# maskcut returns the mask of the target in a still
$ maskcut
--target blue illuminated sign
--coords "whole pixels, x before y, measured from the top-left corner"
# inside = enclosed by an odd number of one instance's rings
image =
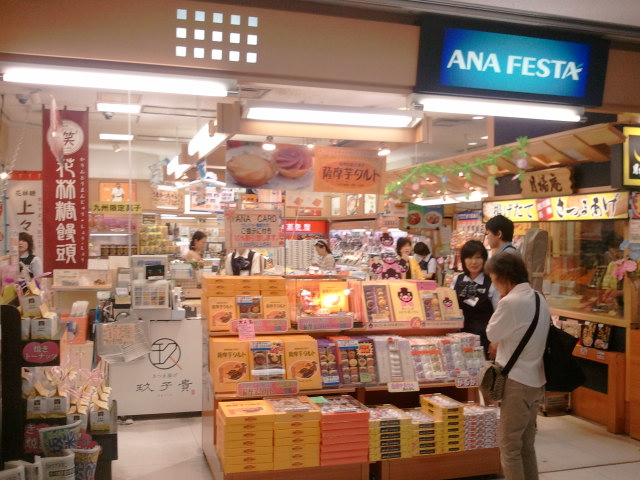
[[[419,57],[415,93],[423,93],[544,102],[588,106],[601,105],[607,66],[609,42],[595,36],[574,33],[552,28],[543,28],[474,19],[427,14],[422,19]]]
[[[573,97],[583,97],[586,91],[591,49],[590,45],[578,43],[453,28],[446,28],[444,38],[440,69],[440,81],[441,85]]]

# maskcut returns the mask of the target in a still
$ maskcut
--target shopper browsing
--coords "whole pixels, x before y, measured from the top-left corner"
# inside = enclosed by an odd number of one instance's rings
[[[25,232],[20,232],[18,236],[19,266],[21,277],[27,280],[30,280],[43,274],[43,267],[41,259],[34,254],[34,244],[32,235]]]
[[[488,256],[488,252],[482,243],[477,240],[472,240],[465,243],[461,249],[461,258],[463,273],[456,276],[450,287],[457,292],[458,302],[462,309],[464,318],[463,331],[475,334],[480,336],[482,345],[487,355],[489,344],[486,333],[487,324],[498,304],[500,298],[499,294],[492,284],[489,275],[485,275],[484,269]]]
[[[312,261],[311,265],[318,267],[321,271],[332,270],[335,268],[335,259],[332,254],[331,250],[329,246],[325,240],[316,240],[314,247],[316,252],[313,260]]]
[[[431,254],[429,247],[423,242],[418,242],[413,246],[414,257],[418,263],[424,278],[431,280],[436,278],[437,268],[437,261]]]
[[[405,270],[404,277],[407,279],[420,280],[424,279],[421,268],[415,258],[411,257],[412,247],[411,240],[407,237],[399,237],[396,243],[396,250],[397,254],[400,258],[399,263]]]
[[[506,252],[519,255],[520,253],[512,243],[514,229],[514,225],[512,221],[503,215],[496,215],[485,224],[487,242],[494,253]]]
[[[535,451],[536,415],[546,381],[543,363],[543,356],[549,325],[550,312],[544,297],[539,295],[540,308],[536,326],[531,337],[515,362],[507,377],[500,409],[500,452],[503,474],[507,480],[535,480],[539,478]],[[491,277],[491,281],[502,297],[487,327],[487,336],[491,343],[490,349],[496,351],[496,363],[502,366],[506,365],[534,319],[536,311],[536,293],[528,282],[528,272],[524,263],[520,256],[503,252],[495,255],[486,263],[485,272]]]
[[[204,232],[200,231],[196,231],[193,235],[189,245],[189,249],[184,258],[185,261],[190,263],[193,262],[197,264],[201,263],[203,260],[201,254],[201,252],[205,249],[207,240],[207,236]]]

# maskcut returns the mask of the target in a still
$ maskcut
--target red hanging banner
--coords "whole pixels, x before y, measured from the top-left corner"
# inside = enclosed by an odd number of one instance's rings
[[[51,116],[49,110],[43,108],[43,212],[44,234],[44,272],[56,269],[87,269],[88,247],[88,111],[60,111],[61,128],[51,128]],[[63,149],[63,156],[58,160],[60,141],[60,136]]]

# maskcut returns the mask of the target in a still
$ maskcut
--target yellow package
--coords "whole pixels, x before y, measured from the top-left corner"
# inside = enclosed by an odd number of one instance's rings
[[[236,338],[211,338],[209,348],[209,364],[210,372],[213,378],[215,392],[235,392],[237,383],[250,380],[248,363],[249,353],[249,347],[248,342],[242,341]]]
[[[285,347],[285,361],[288,379],[298,379],[300,390],[307,390],[320,389],[322,385],[319,367],[319,361],[317,343],[315,339],[308,335],[298,335],[294,336],[282,337]]]

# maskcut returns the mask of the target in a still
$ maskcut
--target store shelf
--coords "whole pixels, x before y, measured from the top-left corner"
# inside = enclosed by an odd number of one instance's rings
[[[51,289],[53,291],[92,291],[107,290],[111,290],[112,286],[111,284],[103,284],[105,285],[87,286],[52,286]]]
[[[455,331],[459,331],[461,327],[442,328],[442,327],[437,328],[401,329],[398,328],[378,329],[357,328],[340,330],[301,330],[291,329],[286,331],[274,332],[255,332],[256,336],[263,335],[267,336],[278,335],[302,334],[313,335],[325,334],[328,335],[364,335],[368,334],[373,335],[378,335],[391,334],[405,336],[438,336],[443,335],[447,332]],[[210,337],[231,337],[238,336],[238,332],[230,332],[226,331],[222,332],[208,331]]]
[[[624,317],[614,317],[607,315],[600,314],[592,312],[586,312],[582,310],[560,309],[551,307],[550,310],[551,314],[572,319],[592,322],[595,323],[602,323],[608,325],[625,328],[629,327],[628,322]]]
[[[318,395],[338,395],[355,393],[357,388],[358,387],[342,387],[331,389],[331,388],[314,390],[300,390],[299,395],[313,396]],[[263,398],[265,395],[261,395],[250,397],[242,396],[238,396],[234,393],[218,393],[214,395],[215,402],[229,400],[243,400],[255,398]]]

